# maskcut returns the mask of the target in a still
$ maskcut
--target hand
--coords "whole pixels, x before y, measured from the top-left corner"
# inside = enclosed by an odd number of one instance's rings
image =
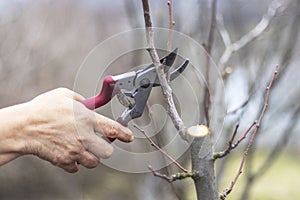
[[[60,88],[43,94],[26,103],[27,116],[25,127],[21,137],[24,142],[23,148],[21,150],[21,154],[33,154],[69,172],[73,173],[78,171],[78,163],[88,168],[92,168],[98,165],[100,158],[107,158],[111,156],[113,152],[113,146],[100,137],[95,134],[97,132],[101,133],[111,138],[116,138],[124,142],[129,142],[133,140],[133,136],[131,132],[128,128],[124,127],[112,120],[87,109],[81,102],[84,98],[68,89]]]

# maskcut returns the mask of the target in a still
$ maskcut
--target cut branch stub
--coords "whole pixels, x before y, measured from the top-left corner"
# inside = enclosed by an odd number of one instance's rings
[[[187,134],[193,137],[200,138],[198,137],[203,137],[207,136],[210,132],[210,130],[207,126],[203,125],[195,125],[197,126],[192,126],[187,129]]]

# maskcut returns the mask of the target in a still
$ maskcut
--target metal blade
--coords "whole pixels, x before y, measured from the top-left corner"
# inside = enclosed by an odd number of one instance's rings
[[[168,70],[165,68],[169,67],[170,68],[173,64],[176,58],[177,54],[177,52],[178,48],[175,48],[172,52],[160,59],[160,64],[161,62],[164,66],[164,70]],[[152,64],[140,71],[143,71],[153,67],[155,67],[153,63]]]
[[[189,62],[189,59],[186,59],[184,63],[179,67],[171,73],[170,77],[170,81],[171,81],[178,77],[186,68]]]
[[[171,81],[178,77],[186,68],[189,62],[189,61],[187,58],[184,63],[175,70],[172,73],[171,71],[170,77],[170,81]],[[158,77],[153,85],[153,87],[160,86],[160,84],[158,79]]]
[[[160,61],[163,65],[171,67],[173,64],[176,58],[177,54],[177,52],[178,48],[175,48],[171,53],[164,57],[160,59]]]

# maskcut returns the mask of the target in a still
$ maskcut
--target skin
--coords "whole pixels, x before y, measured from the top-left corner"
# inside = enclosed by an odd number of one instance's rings
[[[78,171],[78,164],[88,168],[93,168],[97,166],[101,158],[107,158],[111,156],[113,152],[113,146],[100,137],[95,134],[100,133],[109,137],[116,138],[124,142],[131,142],[133,138],[132,132],[127,128],[122,126],[116,122],[92,111],[88,109],[80,102],[84,100],[82,96],[72,91],[65,88],[59,88],[40,95],[28,102],[5,108],[0,109],[0,165],[7,163],[22,155],[32,154],[61,168],[68,172],[73,173]]]

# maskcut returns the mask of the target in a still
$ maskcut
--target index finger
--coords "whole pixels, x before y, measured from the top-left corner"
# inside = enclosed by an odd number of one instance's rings
[[[99,114],[95,113],[94,131],[99,132],[110,138],[115,138],[120,140],[124,142],[129,142],[133,141],[134,137],[132,131],[126,127],[123,126],[117,122],[113,120]]]

